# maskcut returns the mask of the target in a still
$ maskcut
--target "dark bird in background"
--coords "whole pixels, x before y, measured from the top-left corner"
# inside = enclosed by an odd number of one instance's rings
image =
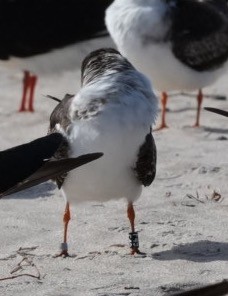
[[[14,147],[0,152],[0,198],[7,195],[26,189],[51,179],[55,179],[60,174],[64,174],[80,166],[96,159],[102,156],[102,153],[94,153],[80,156],[76,158],[72,158],[53,161],[52,157],[58,148],[59,149],[64,142],[64,137],[59,133],[54,133],[35,140],[29,143]]]
[[[204,109],[211,112],[218,114],[223,116],[228,117],[228,111],[223,110],[215,108],[209,107],[205,107]]]
[[[228,293],[228,281],[224,281],[219,283],[211,285],[210,285],[203,287],[190,290],[185,292],[179,293],[172,295],[173,296],[220,296],[227,295]]]
[[[6,60],[13,56],[23,58],[45,53],[51,50],[63,47],[77,42],[95,37],[104,35],[104,12],[107,7],[113,1],[109,0],[16,0],[0,0],[0,34],[1,38],[0,55],[0,59]],[[34,111],[33,104],[34,92],[37,80],[37,76],[31,73],[26,69],[24,72],[22,100],[20,111]]]

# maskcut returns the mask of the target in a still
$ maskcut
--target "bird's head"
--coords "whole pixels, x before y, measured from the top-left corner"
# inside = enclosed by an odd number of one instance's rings
[[[95,79],[100,77],[104,75],[107,75],[112,74],[116,72],[122,72],[125,70],[132,69],[133,67],[128,60],[121,55],[118,51],[112,48],[102,48],[92,52],[86,56],[82,63],[81,70],[81,81],[82,85],[88,84],[89,83]]]

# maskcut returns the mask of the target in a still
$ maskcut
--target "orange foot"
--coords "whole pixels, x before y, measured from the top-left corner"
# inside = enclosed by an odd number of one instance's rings
[[[200,127],[200,124],[198,123],[196,123],[191,127],[196,128]]]
[[[60,248],[61,252],[60,250],[60,253],[55,255],[54,258],[60,257],[67,258],[65,257],[70,257],[70,255],[68,253],[68,244],[66,243],[61,243]]]
[[[62,257],[63,258],[71,257],[68,252],[67,250],[64,250],[62,251],[58,254],[54,255],[54,258]]]
[[[24,108],[26,107],[21,107],[19,110],[19,112],[26,112],[28,110]]]
[[[165,124],[166,123],[162,124],[158,127],[154,129],[154,131],[158,131],[162,130],[166,128],[170,128]]]
[[[141,255],[145,255],[146,254],[142,252],[137,248],[131,248],[131,253],[130,254],[132,255],[137,254]]]

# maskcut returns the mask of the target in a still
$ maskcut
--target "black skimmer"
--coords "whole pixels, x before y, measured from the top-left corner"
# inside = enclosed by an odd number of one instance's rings
[[[211,112],[218,114],[223,116],[228,117],[228,111],[223,110],[216,108],[209,107],[205,107],[204,109]]]
[[[96,159],[102,156],[102,153],[97,153],[85,155],[75,158],[71,158],[54,161],[51,159],[56,151],[65,143],[64,137],[59,133],[54,133],[35,140],[29,143],[14,147],[0,152],[0,198],[5,196],[31,187],[51,179],[55,179],[59,175],[64,174],[73,169],[86,163]]]
[[[219,296],[228,295],[228,281],[224,281],[219,283],[210,285],[203,287],[190,290],[185,292],[179,293],[177,293],[171,296]]]
[[[167,102],[168,98],[167,91],[176,90],[199,90],[197,98],[198,104],[196,121],[194,126],[198,127],[200,124],[200,113],[203,97],[202,89],[215,81],[226,71],[226,64],[228,57],[228,6],[226,0],[146,0],[142,1],[130,0],[115,0],[106,11],[106,26],[118,48],[120,52],[130,60],[138,69],[151,78],[152,84],[157,90],[162,91],[162,121],[160,129],[167,127],[165,116]]]
[[[73,172],[69,173],[66,178],[57,178],[58,184],[61,188],[66,199],[66,207],[64,217],[64,240],[61,246],[61,255],[68,256],[67,235],[67,226],[70,219],[70,204],[82,201],[106,201],[113,199],[126,198],[128,202],[127,212],[131,227],[130,237],[132,254],[139,252],[138,236],[134,226],[135,215],[133,203],[141,194],[143,185],[148,186],[154,181],[156,170],[156,148],[150,127],[154,123],[157,111],[157,99],[152,90],[149,80],[132,66],[118,51],[109,48],[97,50],[91,53],[84,59],[81,69],[81,75],[82,87],[76,96],[67,95],[54,110],[50,119],[50,132],[62,132],[68,142],[69,148],[61,150],[55,158],[59,159],[69,157],[75,157],[99,149],[105,154],[102,158],[77,170],[77,175]]]
[[[13,56],[16,57],[24,58],[42,54],[54,49],[61,48],[79,41],[85,40],[97,36],[102,36],[105,28],[104,21],[104,14],[105,10],[112,0],[71,0],[67,1],[61,0],[41,0],[33,2],[28,0],[5,0],[0,2],[0,34],[1,38],[0,59],[6,60]],[[24,72],[22,100],[19,111],[34,111],[33,102],[35,88],[38,76],[32,73],[27,68]]]

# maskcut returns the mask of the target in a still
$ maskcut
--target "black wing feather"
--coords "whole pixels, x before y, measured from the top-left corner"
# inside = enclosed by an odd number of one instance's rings
[[[173,12],[173,24],[171,32],[171,36],[172,50],[177,59],[189,67],[197,71],[203,71],[215,69],[221,66],[228,58],[228,6],[225,0],[209,0],[205,1],[193,0],[186,0],[184,1],[179,1]]]
[[[151,132],[145,136],[145,141],[141,147],[140,147],[137,160],[136,165],[134,169],[135,170],[137,179],[145,186],[150,186],[153,181],[155,177],[156,173],[156,163],[157,157],[156,150],[156,146]]]
[[[223,116],[228,117],[228,111],[223,110],[215,108],[207,107],[205,107],[205,110],[215,113],[216,113]]]
[[[63,136],[58,133],[54,133],[49,135],[35,140],[29,143],[25,144],[0,152],[0,192],[3,192],[25,179],[36,171],[44,164],[46,160],[51,158],[61,144],[63,140]]]
[[[208,286],[196,289],[190,290],[186,292],[179,293],[172,296],[220,296],[227,295],[228,293],[228,283],[227,281],[223,281],[223,282],[216,284],[212,285],[208,285]]]
[[[102,153],[94,153],[90,154],[86,154],[76,158],[72,158],[64,159],[56,161],[48,161],[39,169],[33,174],[26,179],[18,183],[13,187],[0,194],[0,198],[26,189],[34,186],[49,180],[50,179],[54,179],[60,175],[64,174],[70,171],[71,170],[97,159],[103,155]]]

